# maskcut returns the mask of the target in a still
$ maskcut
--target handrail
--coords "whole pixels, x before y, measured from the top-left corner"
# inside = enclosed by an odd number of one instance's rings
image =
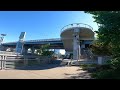
[[[83,27],[88,28],[92,30],[94,29],[90,26],[91,25],[80,23],[73,23],[65,26],[61,29],[61,33],[65,30],[69,28],[78,27]]]
[[[10,52],[4,51],[0,51],[0,55],[5,54],[13,55],[17,55],[17,53],[15,52]]]
[[[62,40],[59,38],[55,38],[51,39],[45,39],[33,40],[29,40],[24,42],[33,42],[46,41],[51,41],[58,40]]]

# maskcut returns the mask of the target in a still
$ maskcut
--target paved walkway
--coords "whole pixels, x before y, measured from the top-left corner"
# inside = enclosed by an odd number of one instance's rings
[[[26,67],[15,70],[0,70],[0,79],[90,79],[90,76],[88,72],[81,70],[82,69],[76,66],[60,66],[60,64],[58,63],[54,63],[56,64],[52,64],[40,66]]]

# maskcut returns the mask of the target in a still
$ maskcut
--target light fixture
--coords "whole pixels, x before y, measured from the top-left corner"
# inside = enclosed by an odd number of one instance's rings
[[[6,36],[6,34],[1,34],[1,36]]]
[[[0,45],[3,41],[5,35],[6,37],[6,34],[0,34],[1,35],[0,38]]]

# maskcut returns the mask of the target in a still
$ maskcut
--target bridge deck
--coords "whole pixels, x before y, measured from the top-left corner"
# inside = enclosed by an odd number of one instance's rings
[[[49,44],[50,44],[50,48],[53,49],[51,48],[60,49],[64,49],[63,43],[62,42],[60,38],[55,38],[53,39],[46,39],[34,40],[30,40],[24,41],[24,46],[27,47],[27,46],[32,47],[34,44],[34,47],[38,48],[40,45]],[[16,47],[17,41],[15,42],[11,42],[3,43],[2,45],[6,47]]]

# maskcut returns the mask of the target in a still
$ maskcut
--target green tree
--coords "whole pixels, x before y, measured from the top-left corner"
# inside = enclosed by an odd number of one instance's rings
[[[95,21],[99,26],[99,28],[97,32],[98,34],[98,38],[100,42],[104,45],[112,47],[109,49],[111,49],[111,53],[116,57],[116,56],[120,56],[120,20],[119,22],[120,18],[120,11],[84,11],[87,13],[93,14],[93,19],[94,17]]]
[[[85,13],[87,13],[92,14],[94,19],[95,19],[95,21],[98,25],[99,27],[97,32],[96,32],[98,35],[98,39],[99,43],[98,41],[99,45],[97,46],[101,47],[101,46],[105,48],[105,47],[109,48],[109,52],[111,53],[112,57],[112,59],[110,63],[113,68],[113,70],[110,70],[109,74],[105,71],[107,73],[103,73],[106,74],[102,76],[108,75],[107,76],[109,77],[111,73],[112,76],[116,76],[114,75],[116,74],[112,75],[113,71],[120,77],[120,71],[118,74],[118,72],[120,69],[120,20],[119,22],[120,18],[120,11],[85,11]],[[98,76],[102,75],[103,72],[99,72],[101,73],[97,74]]]
[[[117,46],[115,45],[120,46],[117,44],[120,44],[120,40],[119,42],[120,36],[120,20],[119,22],[120,18],[120,11],[86,11],[86,13],[88,13],[93,14],[93,18],[94,18],[96,23],[97,23],[99,27],[98,32],[97,30],[99,40],[101,40],[104,44],[108,44],[111,43],[111,44]]]
[[[39,48],[41,49],[37,49],[37,53],[39,53],[39,55],[46,56],[52,56],[54,53],[54,51],[49,51],[50,44],[47,44],[43,45]]]
[[[93,54],[101,56],[107,56],[105,55],[109,56],[113,54],[111,52],[110,49],[111,47],[106,45],[102,45],[104,44],[102,43],[97,40],[95,40],[91,46],[90,47],[90,48],[93,53]]]

